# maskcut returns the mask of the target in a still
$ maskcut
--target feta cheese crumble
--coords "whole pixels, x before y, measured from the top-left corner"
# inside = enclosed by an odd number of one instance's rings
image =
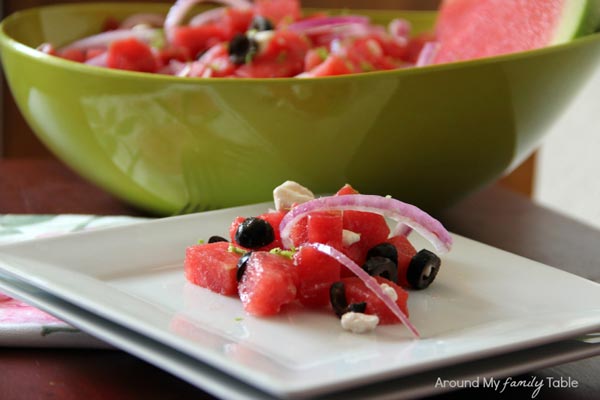
[[[343,229],[342,232],[342,244],[347,247],[359,241],[361,237],[360,233],[357,233],[349,230]]]
[[[379,319],[378,316],[355,312],[347,312],[342,315],[341,320],[341,325],[344,330],[350,331],[354,333],[360,334],[370,332],[374,330],[379,323]]]
[[[398,299],[397,293],[396,292],[391,286],[386,283],[381,283],[380,286],[385,294],[389,297],[394,301],[397,301]]]
[[[292,205],[306,202],[315,198],[314,194],[307,188],[293,181],[287,181],[273,189],[273,195],[275,206],[277,211],[283,211],[291,209]]]

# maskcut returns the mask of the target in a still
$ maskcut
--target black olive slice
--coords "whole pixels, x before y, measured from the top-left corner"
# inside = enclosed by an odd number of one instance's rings
[[[256,249],[267,245],[274,241],[275,235],[273,228],[267,221],[256,217],[251,217],[246,219],[237,227],[234,237],[235,241],[241,246],[251,249]]]
[[[213,235],[208,239],[208,243],[226,242],[228,242],[229,241],[225,238],[217,235]]]
[[[249,29],[252,30],[261,31],[265,31],[274,30],[274,26],[272,22],[267,18],[263,16],[259,15],[256,15],[252,20]]]
[[[229,43],[228,52],[230,60],[235,64],[242,64],[246,63],[249,58],[257,51],[258,45],[253,39],[249,38],[244,34],[238,33],[233,37]]]
[[[365,302],[361,302],[359,303],[352,303],[346,308],[346,312],[351,312],[364,313],[366,310],[367,303]]]
[[[330,288],[330,301],[333,309],[337,316],[340,317],[345,313],[348,306],[345,293],[345,286],[343,282],[339,281],[332,284]]]
[[[381,243],[371,248],[367,253],[367,259],[374,257],[385,257],[389,259],[395,263],[397,267],[398,253],[397,248],[393,244],[389,243]]]
[[[424,249],[421,250],[412,258],[407,270],[407,282],[415,289],[425,289],[433,282],[441,266],[441,260],[437,255],[428,250]]]
[[[238,282],[241,281],[242,278],[245,272],[247,265],[247,263],[252,253],[251,251],[245,253],[238,259],[237,266],[236,278]]]
[[[375,256],[368,259],[362,267],[369,275],[374,276],[380,276],[389,280],[395,283],[398,283],[398,270],[397,265],[393,261],[386,257],[379,256]]]

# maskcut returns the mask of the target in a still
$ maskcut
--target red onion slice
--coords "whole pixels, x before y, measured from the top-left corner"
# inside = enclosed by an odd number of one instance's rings
[[[120,29],[130,29],[138,25],[145,25],[153,27],[162,27],[164,23],[165,17],[159,14],[147,13],[139,13],[130,16],[123,20],[119,26]]]
[[[391,36],[395,38],[399,38],[401,39],[408,40],[412,29],[411,23],[404,19],[396,18],[391,21],[388,25],[388,31]]]
[[[298,32],[304,32],[311,29],[318,28],[327,27],[350,24],[360,24],[365,25],[369,24],[369,18],[364,16],[356,15],[344,15],[346,16],[341,16],[319,17],[306,19],[290,24],[287,29]]]
[[[315,249],[331,257],[343,265],[356,275],[360,279],[364,282],[367,287],[379,298],[410,331],[415,338],[419,338],[420,335],[416,328],[409,320],[399,307],[383,290],[377,281],[365,271],[357,264],[341,252],[331,246],[319,243],[309,243],[304,245]],[[338,196],[342,198],[346,196]]]
[[[47,54],[54,54],[55,52],[55,50],[52,44],[48,43],[43,43],[36,48],[37,50]]]
[[[150,42],[160,35],[160,30],[148,28],[149,29],[138,29],[134,30],[128,29],[121,29],[104,32],[75,41],[61,49],[61,51],[68,50],[84,50],[92,48],[104,48],[114,41],[131,38],[135,38],[146,43]]]
[[[431,243],[432,243],[438,252],[445,253],[449,251],[452,245],[452,238],[449,233],[440,222],[415,206],[405,203],[393,198],[374,195],[352,194],[348,195],[321,197],[298,205],[291,209],[280,222],[280,231],[282,243],[285,248],[291,248],[293,245],[290,235],[293,226],[309,213],[316,211],[335,210],[353,210],[377,213],[395,220],[397,224],[391,235],[405,231],[404,225],[411,227]]]
[[[101,67],[107,67],[108,52],[106,51],[96,56],[85,61],[85,64]]]
[[[439,48],[439,42],[426,42],[423,47],[420,53],[416,62],[415,66],[420,67],[426,66],[432,64],[437,52]]]

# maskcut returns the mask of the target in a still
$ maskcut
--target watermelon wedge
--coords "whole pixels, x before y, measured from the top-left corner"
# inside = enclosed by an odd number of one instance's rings
[[[577,37],[594,32],[600,25],[600,0],[444,0],[441,5],[436,23],[436,35],[439,46],[432,63],[442,63],[466,60],[529,50],[567,42]]]

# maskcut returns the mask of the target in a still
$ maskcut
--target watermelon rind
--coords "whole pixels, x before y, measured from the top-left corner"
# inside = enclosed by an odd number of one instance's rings
[[[553,38],[550,44],[559,44],[569,42],[575,38],[587,35],[596,31],[600,26],[600,0],[566,0],[564,6],[560,21],[556,28]]]

